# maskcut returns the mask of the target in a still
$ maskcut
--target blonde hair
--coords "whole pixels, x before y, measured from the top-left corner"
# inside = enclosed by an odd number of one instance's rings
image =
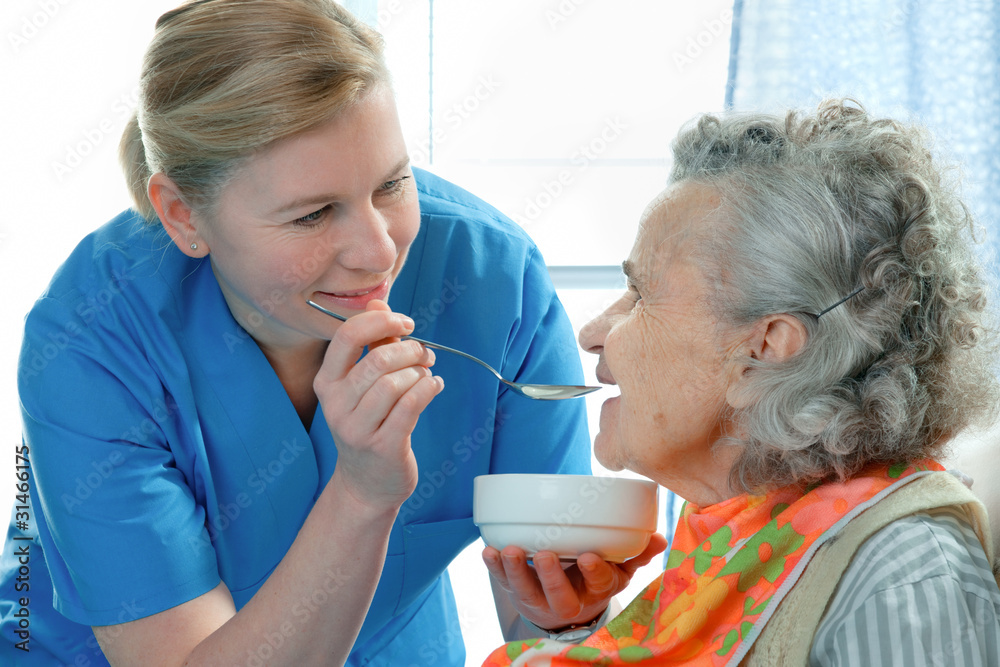
[[[309,130],[334,117],[380,83],[389,83],[381,37],[331,0],[197,0],[161,16],[143,62],[137,111],[126,127],[119,146],[119,158],[136,211],[150,223],[158,220],[146,190],[151,175],[160,171],[173,181],[189,205],[211,211],[222,185],[243,160],[271,142]]]

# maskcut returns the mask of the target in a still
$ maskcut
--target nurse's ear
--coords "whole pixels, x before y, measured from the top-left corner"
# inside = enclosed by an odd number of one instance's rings
[[[182,253],[193,258],[205,257],[210,251],[206,241],[199,235],[198,230],[192,219],[192,210],[189,204],[185,201],[175,183],[162,172],[157,172],[150,177],[147,188],[149,198],[163,226]]]

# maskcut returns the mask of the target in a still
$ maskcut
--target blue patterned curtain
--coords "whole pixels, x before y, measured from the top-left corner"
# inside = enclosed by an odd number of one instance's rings
[[[995,250],[1000,233],[1000,35],[1000,6],[993,0],[823,0],[808,3],[789,0],[735,0],[727,105],[739,110],[774,110],[784,107],[808,108],[827,96],[852,96],[873,112],[923,123],[936,135],[936,152],[947,161],[960,165],[964,195]]]

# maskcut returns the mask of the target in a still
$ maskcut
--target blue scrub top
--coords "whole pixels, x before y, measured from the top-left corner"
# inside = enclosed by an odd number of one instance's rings
[[[0,665],[107,665],[89,627],[120,623],[151,615],[197,597],[224,580],[239,609],[251,598],[285,554],[336,465],[336,449],[321,408],[307,432],[262,351],[232,317],[208,261],[188,258],[177,250],[160,226],[150,226],[128,211],[81,241],[27,317],[18,377],[30,471],[31,510],[27,530],[19,529],[13,516],[0,565]],[[422,415],[411,439],[421,478],[394,523],[378,588],[349,665],[464,665],[461,641],[435,642],[433,651],[417,650],[431,639],[460,636],[459,621],[445,567],[479,534],[471,519],[474,475],[523,471],[590,473],[590,443],[582,401],[536,402],[511,393],[483,369],[455,355],[438,354],[435,369],[447,386]],[[416,335],[471,352],[515,380],[570,384],[583,383],[572,329],[551,284],[540,253],[522,230],[493,208],[443,179],[416,169],[422,226],[390,295],[389,306],[414,318]],[[316,573],[323,586],[291,610],[291,628],[334,595],[338,573]],[[30,654],[15,648],[24,609],[30,614]],[[248,650],[243,663],[265,662],[272,636]],[[23,578],[24,549],[29,550],[29,578]]]

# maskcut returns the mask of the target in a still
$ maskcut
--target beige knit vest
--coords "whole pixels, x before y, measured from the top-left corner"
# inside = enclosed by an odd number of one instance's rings
[[[914,513],[953,506],[964,512],[983,545],[990,563],[994,562],[993,546],[985,506],[957,479],[947,472],[939,472],[916,479],[895,491],[853,520],[833,539],[818,550],[799,580],[783,600],[757,639],[747,657],[739,664],[744,667],[806,666],[814,635],[839,582],[859,547],[871,536],[894,521]],[[1000,586],[1000,573],[994,573]]]

